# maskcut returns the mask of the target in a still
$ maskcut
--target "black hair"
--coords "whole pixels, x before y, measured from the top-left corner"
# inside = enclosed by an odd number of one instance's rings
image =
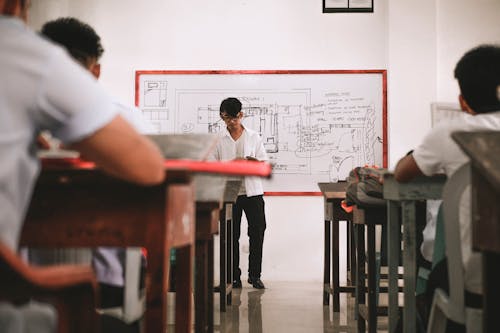
[[[232,117],[237,117],[242,108],[242,104],[238,99],[233,97],[230,97],[223,100],[220,106],[220,114],[225,113]]]
[[[67,17],[65,18],[61,18],[45,23],[42,28],[41,33],[51,40],[66,48],[73,58],[86,65],[92,59],[98,60],[104,52],[99,35],[95,31],[91,26],[76,19],[77,18]]]
[[[464,99],[474,112],[479,113],[485,113],[500,110],[500,99],[498,95],[498,91],[500,84],[500,47],[495,45],[480,45],[464,54],[457,64],[454,71],[454,76],[458,81],[461,93]]]

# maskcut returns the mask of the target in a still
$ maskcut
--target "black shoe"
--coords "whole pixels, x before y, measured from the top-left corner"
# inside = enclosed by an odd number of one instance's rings
[[[265,289],[265,287],[263,283],[260,278],[250,278],[249,276],[248,281],[248,283],[252,284],[253,288],[260,289]]]
[[[236,279],[238,280],[233,280],[232,285],[233,288],[237,289],[241,289],[242,287],[242,283],[240,279]]]

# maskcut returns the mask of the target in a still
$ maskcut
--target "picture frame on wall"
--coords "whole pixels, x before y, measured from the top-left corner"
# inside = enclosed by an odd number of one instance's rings
[[[373,12],[374,10],[373,0],[322,0],[323,4],[323,13],[333,13],[362,12]]]

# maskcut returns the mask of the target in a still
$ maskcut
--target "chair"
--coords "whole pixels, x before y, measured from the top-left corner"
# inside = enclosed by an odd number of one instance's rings
[[[436,333],[445,332],[447,319],[449,319],[466,326],[468,332],[482,332],[482,310],[465,306],[465,295],[464,272],[462,258],[460,230],[457,226],[457,222],[459,219],[459,211],[460,199],[466,188],[470,183],[470,165],[467,163],[458,169],[448,180],[443,189],[443,202],[444,224],[445,244],[447,260],[449,281],[449,296],[441,289],[436,289],[433,300],[427,331],[430,333]]]
[[[91,266],[73,265],[67,265],[48,267],[36,267],[27,265],[18,255],[0,241],[0,300],[10,302],[14,304],[21,304],[31,299],[35,299],[43,301],[49,301],[56,306],[58,313],[58,333],[98,332],[99,328],[97,315],[95,308],[97,296],[96,292],[97,283]]]
[[[122,321],[126,324],[130,324],[140,319],[143,315],[145,311],[145,293],[140,287],[141,261],[141,249],[137,247],[127,247],[125,251],[124,284],[123,306],[102,309],[98,307],[97,312],[101,315],[105,315],[113,317]],[[30,262],[45,266],[66,264],[91,265],[92,253],[91,249],[81,248],[73,249],[29,249],[28,254]]]
[[[138,320],[142,317],[145,311],[145,295],[144,290],[141,290],[140,285],[141,263],[141,249],[137,247],[126,247],[125,269],[124,276],[125,276],[123,306],[119,307],[100,309],[97,311],[101,314],[112,316],[123,321],[127,324],[129,324]]]

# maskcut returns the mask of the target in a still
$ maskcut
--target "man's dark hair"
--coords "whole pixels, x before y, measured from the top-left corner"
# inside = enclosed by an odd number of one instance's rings
[[[485,113],[500,110],[500,102],[498,94],[498,90],[500,85],[500,47],[495,45],[481,45],[469,51],[460,59],[455,68],[454,75],[459,84],[461,93],[464,99],[474,112],[479,113]]]
[[[91,26],[76,19],[77,18],[68,17],[64,18],[61,18],[45,23],[42,28],[41,33],[51,40],[66,48],[73,58],[86,65],[92,59],[98,60],[104,52],[99,35],[95,31]]]
[[[241,110],[242,108],[242,104],[237,98],[231,97],[223,100],[220,106],[220,114],[225,113],[232,117],[236,117]]]

